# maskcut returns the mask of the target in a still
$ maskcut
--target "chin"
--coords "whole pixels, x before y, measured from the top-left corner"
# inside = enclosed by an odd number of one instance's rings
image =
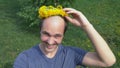
[[[54,50],[56,49],[47,49],[46,47],[45,51],[49,53],[52,52],[56,51]]]
[[[57,46],[55,45],[51,48],[46,47],[45,50],[47,52],[53,52],[57,50]]]

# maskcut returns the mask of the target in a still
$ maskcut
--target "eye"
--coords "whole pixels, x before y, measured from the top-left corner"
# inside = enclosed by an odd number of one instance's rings
[[[56,38],[57,38],[57,39],[62,37],[62,35],[61,34],[57,34],[53,36]]]
[[[40,33],[44,36],[50,36],[50,34],[45,31],[44,31]]]

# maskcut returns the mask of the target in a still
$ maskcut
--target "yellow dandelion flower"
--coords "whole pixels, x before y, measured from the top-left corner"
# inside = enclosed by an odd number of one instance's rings
[[[38,11],[40,19],[41,18],[46,18],[50,16],[59,15],[65,17],[63,16],[67,16],[67,13],[63,10],[61,5],[56,6],[58,7],[48,6],[44,6],[40,7]]]

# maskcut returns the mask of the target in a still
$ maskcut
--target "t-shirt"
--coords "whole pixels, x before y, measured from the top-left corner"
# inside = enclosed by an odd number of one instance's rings
[[[58,48],[58,50],[56,54],[53,58],[49,58],[45,56],[42,52],[39,47],[39,45],[35,45],[37,46],[34,46],[31,48],[25,51],[23,51],[23,52],[19,54],[14,63],[13,67],[16,68],[76,68],[77,65],[83,66],[85,65],[82,65],[82,61],[84,57],[87,52],[86,51],[79,48],[68,46],[59,45]]]

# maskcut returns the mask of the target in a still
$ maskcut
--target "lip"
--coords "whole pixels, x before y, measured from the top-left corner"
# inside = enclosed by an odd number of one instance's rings
[[[47,45],[47,48],[50,49],[54,48],[54,45]]]
[[[42,44],[48,49],[54,49],[57,44],[49,44],[45,42]]]

